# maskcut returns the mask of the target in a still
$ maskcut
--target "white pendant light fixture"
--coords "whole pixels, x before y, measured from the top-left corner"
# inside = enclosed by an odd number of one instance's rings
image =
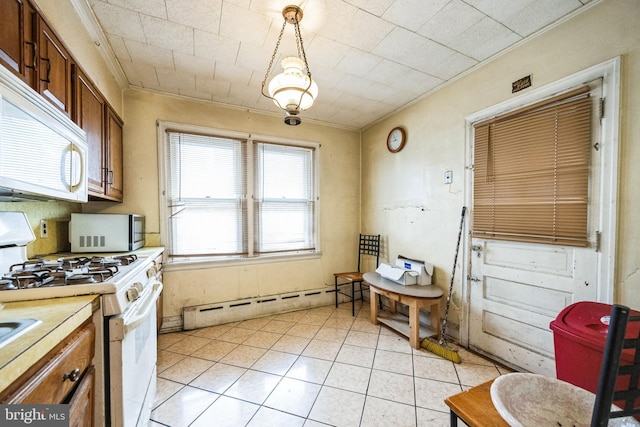
[[[285,111],[285,117],[284,122],[288,125],[297,125],[301,123],[300,112],[311,107],[317,96],[318,92],[317,84],[312,79],[307,61],[299,26],[303,14],[301,9],[293,4],[284,8],[282,12],[284,20],[274,51],[262,84],[262,95],[273,100],[276,105]],[[294,26],[298,56],[285,57],[282,61],[283,72],[275,76],[268,85],[268,93],[265,92],[266,82],[276,57],[287,22]]]

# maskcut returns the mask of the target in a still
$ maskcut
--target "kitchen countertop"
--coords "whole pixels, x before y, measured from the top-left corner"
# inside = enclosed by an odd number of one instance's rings
[[[36,300],[4,303],[4,308],[0,310],[0,322],[29,318],[34,318],[42,321],[42,322],[14,340],[0,347],[0,392],[3,391],[79,326],[93,315],[94,305],[99,303],[99,295],[84,295],[71,297]]]

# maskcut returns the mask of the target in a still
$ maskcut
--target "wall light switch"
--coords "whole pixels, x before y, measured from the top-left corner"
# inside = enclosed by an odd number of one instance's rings
[[[452,178],[453,172],[450,170],[446,170],[444,173],[444,184],[451,184],[452,182]]]
[[[40,221],[40,237],[43,238],[47,238],[48,236],[48,221],[44,219]]]

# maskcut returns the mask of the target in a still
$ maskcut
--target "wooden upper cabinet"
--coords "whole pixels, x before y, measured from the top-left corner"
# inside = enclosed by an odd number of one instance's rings
[[[105,100],[93,84],[79,67],[74,64],[73,69],[74,88],[73,117],[74,122],[86,132],[88,151],[88,189],[90,193],[97,195],[105,194],[105,151],[104,147],[105,137]]]
[[[115,112],[109,106],[107,109],[107,132],[106,136],[107,146],[107,157],[108,163],[106,185],[107,183],[106,194],[107,198],[118,201],[123,201],[123,122]]]
[[[36,15],[34,9],[28,2],[21,0],[0,0],[0,63],[32,87],[35,83],[35,70],[37,63],[37,53],[35,41],[35,21]]]
[[[90,198],[117,201],[123,201],[123,122],[109,105],[105,98],[76,63],[70,53],[39,12],[38,8],[27,0],[0,0],[0,65],[10,70],[48,101],[68,116],[86,132],[88,149],[88,189]]]
[[[71,116],[71,102],[72,98],[71,81],[71,72],[72,58],[67,50],[42,17],[39,17],[38,23],[39,27],[39,86],[38,90],[40,94],[58,108],[69,116]]]

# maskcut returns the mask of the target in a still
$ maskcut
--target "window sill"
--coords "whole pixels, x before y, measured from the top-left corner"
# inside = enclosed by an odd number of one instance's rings
[[[204,258],[199,258],[191,260],[185,260],[181,261],[171,260],[165,262],[163,269],[168,272],[173,271],[189,270],[209,268],[215,268],[234,267],[246,265],[252,265],[276,263],[301,261],[315,259],[320,259],[322,252],[316,252],[312,253],[265,256],[251,258],[221,259],[217,260]]]

